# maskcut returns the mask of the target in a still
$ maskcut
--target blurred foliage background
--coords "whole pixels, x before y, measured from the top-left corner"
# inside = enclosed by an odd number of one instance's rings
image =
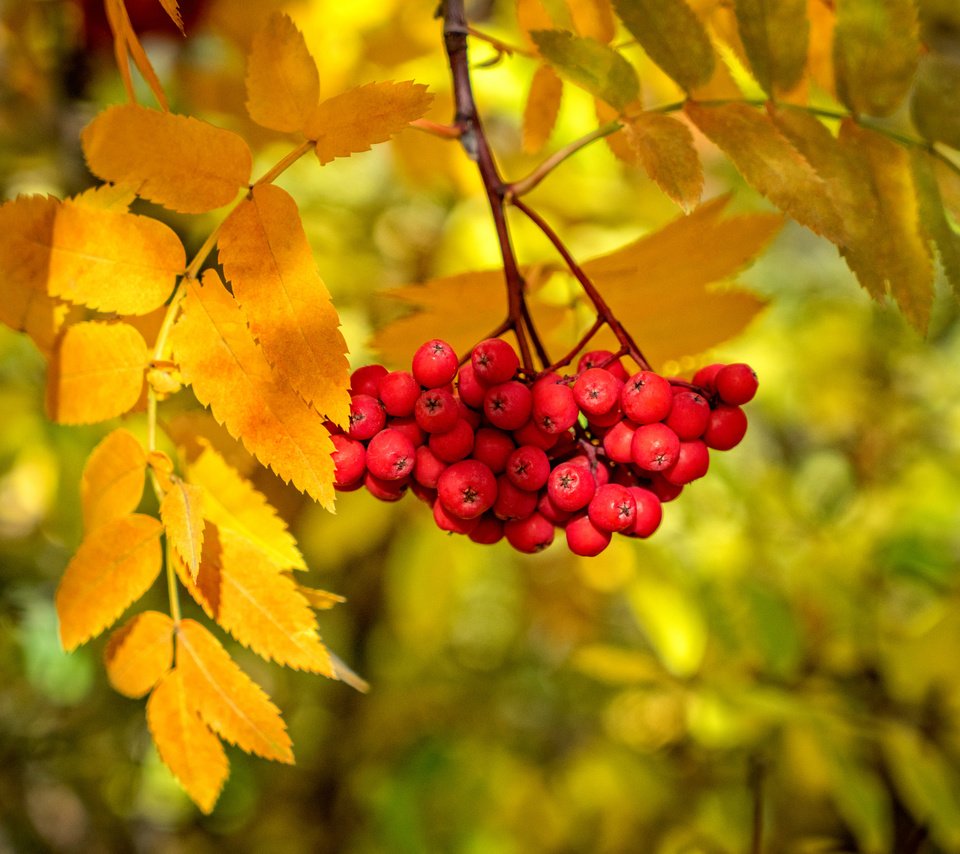
[[[140,703],[112,692],[101,666],[103,637],[69,656],[60,652],[52,594],[80,538],[78,482],[85,456],[112,425],[80,429],[52,425],[43,414],[44,361],[27,338],[0,328],[0,852],[505,852],[748,852],[760,837],[766,852],[960,852],[960,332],[956,304],[942,287],[928,340],[919,340],[895,311],[871,304],[829,244],[791,224],[740,281],[771,302],[743,336],[698,360],[750,361],[762,379],[747,438],[669,507],[661,530],[648,542],[615,541],[599,559],[574,559],[560,545],[533,558],[444,535],[418,503],[380,504],[363,491],[342,495],[332,517],[260,471],[255,480],[290,520],[313,571],[309,581],[349,599],[321,619],[325,640],[374,685],[370,694],[266,664],[239,648],[234,654],[280,705],[291,728],[298,764],[290,769],[231,751],[232,774],[215,813],[203,819],[154,755]],[[323,167],[303,160],[280,181],[298,200],[320,268],[339,308],[355,366],[371,361],[369,334],[397,311],[379,292],[395,284],[497,264],[497,246],[474,168],[455,145],[409,130],[393,145]],[[142,18],[139,27],[177,111],[195,113],[242,133],[259,150],[258,174],[287,148],[243,117],[243,55],[254,27],[274,7],[288,8],[319,59],[325,95],[369,79],[417,79],[438,92],[435,120],[449,120],[448,82],[432,0],[279,3],[182,2],[189,38]],[[78,130],[105,104],[124,100],[97,0],[4,0],[0,5],[0,178],[5,199],[22,192],[74,193],[91,183],[79,151]],[[639,174],[625,171],[601,142],[566,163],[533,196],[581,258],[667,223],[678,211]],[[534,64],[514,56],[475,73],[480,107],[507,175],[522,176],[537,160],[520,152],[518,122]],[[709,153],[708,197],[733,189],[736,210],[766,209],[723,160]],[[553,144],[574,138],[593,122],[591,103],[568,90]],[[159,213],[196,249],[217,219]],[[511,3],[474,10],[485,30],[515,39]],[[521,259],[545,257],[545,245],[523,226],[515,232]],[[492,59],[494,50],[477,43],[475,60]]]

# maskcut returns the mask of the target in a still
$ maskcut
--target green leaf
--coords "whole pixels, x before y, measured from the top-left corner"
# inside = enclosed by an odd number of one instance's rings
[[[626,28],[658,66],[688,92],[708,81],[712,75],[715,61],[714,51],[704,26],[684,0],[615,0],[614,8]]]
[[[799,83],[806,65],[809,30],[806,0],[780,0],[772,3],[767,0],[735,0],[735,10],[740,36],[756,79],[768,94],[791,89]]]
[[[915,149],[911,155],[914,179],[918,197],[921,223],[928,238],[935,243],[945,274],[956,294],[960,299],[960,235],[951,228],[944,211],[942,199],[930,155]]]
[[[562,30],[538,30],[530,34],[544,59],[552,65],[560,75],[621,111],[638,98],[640,93],[639,79],[632,65],[615,50],[591,38],[580,37]]]
[[[918,131],[927,139],[944,143],[960,150],[960,61],[952,57],[931,54],[923,58],[920,63],[911,100],[911,114]]]
[[[895,111],[909,91],[917,66],[920,50],[916,9],[914,0],[843,0],[838,3],[834,47],[834,56],[837,92],[842,102],[855,113],[885,116]]]

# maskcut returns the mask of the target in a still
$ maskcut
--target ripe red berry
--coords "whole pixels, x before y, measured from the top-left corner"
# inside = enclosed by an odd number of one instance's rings
[[[535,492],[541,489],[546,483],[550,473],[550,461],[543,449],[530,445],[525,445],[513,451],[508,458],[506,465],[506,474],[515,486],[524,490]]]
[[[475,434],[474,445],[472,454],[473,458],[488,465],[495,474],[500,474],[505,470],[508,458],[515,448],[514,443],[509,434],[495,428],[487,427],[481,427]]]
[[[559,508],[552,502],[547,491],[541,491],[537,509],[541,515],[555,526],[564,526],[573,515],[572,511],[566,511]]]
[[[662,471],[663,478],[672,484],[683,485],[704,476],[707,472],[709,465],[709,452],[705,442],[698,440],[686,442],[681,442],[677,457],[673,465]]]
[[[554,468],[548,479],[547,489],[551,500],[558,509],[568,511],[576,511],[586,506],[592,498],[596,490],[596,481],[588,467],[568,462],[560,464]]]
[[[452,429],[443,433],[431,433],[429,439],[429,447],[438,458],[448,463],[452,463],[467,457],[473,448],[474,442],[474,432],[470,425],[462,418],[457,421]]]
[[[485,386],[497,385],[513,378],[520,365],[519,359],[513,347],[509,343],[498,338],[491,338],[483,341],[476,345],[471,354],[471,363],[474,374],[478,382]]]
[[[588,515],[592,523],[600,530],[611,532],[623,531],[631,527],[635,521],[636,513],[636,502],[633,496],[626,487],[613,483],[609,483],[599,487],[588,505]]]
[[[418,499],[432,506],[437,497],[437,493],[436,489],[424,486],[415,479],[411,479],[409,483],[409,489]]]
[[[354,395],[351,399],[348,434],[351,438],[361,441],[368,440],[383,429],[387,418],[379,399],[363,393]]]
[[[579,374],[591,368],[602,367],[609,372],[617,379],[624,383],[628,378],[628,374],[619,359],[614,359],[611,350],[594,350],[583,354],[577,363],[577,373]]]
[[[458,393],[462,402],[475,409],[481,409],[486,388],[477,379],[471,362],[467,362],[460,368],[457,380]]]
[[[377,385],[380,378],[388,373],[387,369],[383,366],[378,364],[373,364],[360,367],[353,371],[350,378],[350,395],[364,394],[376,397],[378,393]]]
[[[336,489],[344,490],[358,483],[366,470],[365,460],[366,452],[363,444],[342,434],[335,434],[330,436],[335,448],[332,457],[335,467],[335,476],[334,485]]]
[[[566,537],[568,548],[576,555],[591,557],[600,554],[610,543],[612,536],[610,531],[602,530],[593,523],[587,514],[582,514],[571,520],[566,526]]]
[[[489,388],[485,394],[483,408],[487,420],[494,426],[504,430],[516,430],[523,426],[530,417],[532,402],[532,397],[529,387],[518,381],[508,381]]]
[[[438,481],[438,497],[450,513],[464,519],[475,518],[493,506],[497,493],[497,486],[495,476],[488,466],[475,460],[462,460],[448,467],[441,475]]]
[[[554,526],[537,511],[526,518],[521,520],[514,520],[504,523],[504,533],[511,546],[518,551],[526,553],[535,553],[547,548],[554,540]]]
[[[650,536],[659,526],[662,520],[662,503],[655,493],[650,490],[636,486],[627,487],[636,502],[636,513],[633,525],[624,532],[630,536],[645,538]]]
[[[416,449],[416,460],[413,475],[416,482],[427,488],[436,489],[439,477],[447,467],[447,463],[441,460],[426,446],[421,446]]]
[[[706,429],[703,434],[703,439],[708,447],[719,450],[728,450],[736,446],[743,438],[747,429],[747,416],[739,406],[720,404],[711,412]]]
[[[501,540],[504,535],[504,523],[489,513],[487,513],[477,519],[477,524],[469,534],[470,540],[476,543],[487,545],[493,544]]]
[[[715,379],[717,374],[725,365],[722,363],[715,363],[700,368],[693,376],[692,383],[700,388],[708,395],[713,395],[716,391]]]
[[[669,502],[677,498],[683,490],[683,485],[672,483],[664,478],[661,472],[651,472],[648,477],[648,487],[657,497],[663,503]]]
[[[710,415],[710,407],[703,395],[687,390],[682,390],[674,394],[672,407],[665,423],[669,427],[676,433],[681,440],[687,441],[699,438],[706,428]]]
[[[590,419],[605,415],[615,408],[619,402],[621,388],[623,383],[612,375],[608,370],[597,368],[589,368],[579,375],[573,387],[573,391],[576,402],[582,412]]]
[[[394,371],[386,374],[380,378],[377,385],[379,398],[382,402],[388,415],[399,417],[409,416],[413,414],[415,403],[420,394],[420,386],[410,372],[404,371]]]
[[[405,495],[410,483],[410,478],[405,478],[398,480],[386,480],[379,478],[368,471],[364,477],[364,485],[371,495],[380,500],[389,502],[398,501]]]
[[[641,371],[630,377],[624,385],[621,392],[621,402],[623,410],[627,417],[638,424],[649,424],[663,420],[669,413],[673,400],[673,393],[668,381],[652,371]]]
[[[414,415],[419,426],[428,433],[445,432],[453,428],[460,416],[459,404],[450,392],[443,389],[427,389],[421,393],[416,402],[414,410]]]
[[[392,429],[386,429],[372,437],[367,447],[366,460],[367,469],[378,478],[389,481],[399,480],[413,473],[416,457],[416,451],[413,444],[403,432]]]
[[[629,463],[633,461],[631,449],[633,436],[637,426],[628,420],[621,420],[610,428],[603,438],[602,444],[607,457],[617,463]]]
[[[513,432],[513,437],[517,445],[532,445],[540,448],[546,451],[555,447],[561,439],[561,434],[551,434],[543,432],[532,419],[518,429]]]
[[[579,454],[570,458],[567,462],[571,464],[581,466],[591,473],[594,478],[597,487],[601,486],[609,482],[610,478],[610,470],[600,462],[590,458],[585,454]]]
[[[446,385],[452,381],[457,372],[458,364],[457,356],[448,343],[439,339],[434,339],[421,345],[415,353],[412,362],[412,373],[419,384],[427,388],[439,388]]]
[[[525,518],[535,511],[538,503],[538,494],[534,492],[523,490],[514,485],[506,475],[501,475],[497,480],[497,497],[492,509],[495,516],[502,520],[521,519]]]
[[[750,401],[754,396],[758,387],[757,375],[749,365],[742,363],[735,363],[724,366],[717,374],[715,381],[718,394],[723,402],[732,405],[741,405]]]
[[[631,452],[634,464],[647,471],[661,471],[674,464],[680,449],[680,441],[676,433],[664,424],[660,423],[654,423],[639,426],[634,433],[631,448]]]
[[[433,511],[434,521],[440,529],[448,532],[462,534],[470,534],[474,529],[479,521],[475,518],[465,519],[456,516],[450,513],[438,498],[433,503]]]
[[[578,407],[572,390],[569,386],[562,384],[544,384],[536,388],[532,393],[532,419],[540,430],[547,433],[557,434],[570,429],[576,423],[579,413]]]
[[[389,418],[386,422],[386,428],[398,430],[403,433],[408,437],[415,447],[419,447],[425,443],[426,439],[426,435],[413,416],[398,418]]]

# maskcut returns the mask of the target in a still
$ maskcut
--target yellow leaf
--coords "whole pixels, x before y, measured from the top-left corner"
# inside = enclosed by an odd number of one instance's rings
[[[288,15],[275,12],[270,16],[262,29],[254,36],[247,64],[246,84],[248,113],[253,120],[264,127],[284,132],[300,131],[317,104],[319,96],[319,76],[316,64],[308,49],[302,34]]]
[[[263,690],[242,671],[215,637],[200,624],[186,618],[180,624],[177,637],[177,668],[181,674],[184,688],[202,719],[220,738],[245,750],[265,758],[290,764],[294,762],[290,739],[279,711]]]
[[[204,285],[189,281],[182,314],[171,335],[171,343],[183,376],[192,386],[198,400],[211,408],[214,416],[264,464],[269,466],[283,479],[309,494],[329,510],[333,505],[333,446],[321,415],[306,405],[291,386],[274,372],[253,339],[238,305],[226,290],[215,271],[204,274]]]
[[[223,224],[219,236],[219,258],[237,301],[248,319],[250,329],[272,366],[316,409],[337,424],[346,425],[349,414],[349,365],[338,316],[318,271],[294,200],[286,191],[272,185],[259,185],[253,189],[252,197],[240,203]]]
[[[433,99],[426,86],[409,81],[368,83],[323,101],[313,110],[303,129],[304,134],[316,143],[315,150],[321,164],[359,152],[369,150],[373,144],[386,141],[407,127],[410,122],[420,118],[427,112]]]
[[[121,627],[113,632],[108,642],[104,653],[107,676],[114,689],[125,696],[135,699],[144,696],[154,687],[173,664],[173,621],[168,615],[155,611],[146,611],[134,616]]]
[[[204,520],[202,510],[205,497],[203,488],[172,477],[171,487],[160,503],[160,515],[169,541],[188,567],[192,576],[196,578],[198,572],[204,532]]]
[[[516,0],[517,21],[525,40],[529,46],[536,50],[536,46],[531,37],[533,31],[554,29],[555,23],[544,7],[542,0]]]
[[[763,0],[736,0],[735,9],[739,31],[753,73],[763,89],[770,95],[792,89],[800,80],[806,64],[809,29],[806,8],[808,0],[781,0],[775,3],[767,3]]]
[[[105,183],[87,189],[71,197],[71,201],[81,205],[85,208],[96,208],[100,210],[127,211],[136,197],[136,191],[128,185]]]
[[[839,244],[844,241],[844,225],[831,200],[825,183],[801,154],[779,130],[769,117],[744,104],[731,104],[709,107],[688,101],[685,107],[686,113],[705,135],[727,154],[747,182],[799,223]]]
[[[133,28],[127,12],[124,0],[105,0],[105,9],[110,28],[113,34],[115,59],[126,89],[129,100],[135,103],[136,97],[127,56],[129,54],[163,110],[169,109],[165,94],[158,78]]]
[[[146,710],[148,726],[160,756],[189,796],[205,814],[212,811],[229,772],[228,761],[221,742],[200,718],[193,702],[186,691],[180,671],[175,669],[168,672],[152,692]]]
[[[653,364],[700,353],[740,332],[764,305],[761,300],[745,292],[733,289],[717,290],[707,286],[728,278],[747,266],[782,226],[782,217],[769,214],[753,214],[721,219],[721,213],[728,199],[724,197],[707,202],[690,215],[676,219],[657,232],[582,265]]]
[[[64,424],[82,424],[105,420],[125,413],[135,405],[140,397],[148,358],[146,345],[140,333],[129,324],[86,321],[69,326],[64,332],[50,365],[47,387],[47,405],[50,418]]]
[[[329,655],[318,634],[316,619],[306,599],[297,591],[296,584],[245,539],[231,532],[208,525],[205,534],[201,564],[196,584],[192,582],[181,561],[174,561],[181,580],[207,614],[242,644],[264,658],[285,666],[334,677],[334,670]]]
[[[317,610],[328,610],[332,608],[336,605],[346,601],[345,597],[324,590],[308,587],[297,583],[297,591],[307,600],[311,607]]]
[[[133,104],[112,106],[94,118],[80,134],[89,170],[104,180],[135,185],[141,197],[182,213],[201,213],[227,204],[235,198],[239,188],[248,186],[252,165],[251,153],[243,139],[237,135],[195,118],[152,110]]]
[[[214,448],[207,445],[197,458],[187,464],[187,474],[190,481],[203,487],[206,493],[203,506],[205,518],[222,530],[230,532],[243,538],[280,569],[306,570],[307,566],[294,538],[267,499],[233,468],[224,459]]]
[[[566,0],[568,5],[576,31],[583,36],[590,37],[607,44],[612,40],[615,33],[616,25],[609,0]]]
[[[179,7],[178,0],[158,0],[170,18],[180,31],[185,34],[183,22]]]
[[[539,151],[545,144],[553,131],[561,103],[563,83],[549,65],[540,65],[534,73],[523,117],[523,147],[525,151],[532,153]]]
[[[127,430],[119,428],[108,435],[94,448],[84,467],[80,485],[81,503],[85,530],[89,532],[103,524],[133,512],[140,502],[145,484],[146,454],[140,442]]]
[[[159,574],[162,561],[159,538],[162,530],[159,521],[147,515],[132,514],[106,523],[88,534],[67,566],[56,593],[56,606],[60,623],[60,638],[64,649],[70,651],[101,632],[115,621],[126,608],[144,594]]]
[[[704,179],[699,157],[694,145],[691,132],[685,124],[669,116],[645,112],[625,120],[625,136],[648,175],[672,199],[686,211],[696,207],[701,197]]]

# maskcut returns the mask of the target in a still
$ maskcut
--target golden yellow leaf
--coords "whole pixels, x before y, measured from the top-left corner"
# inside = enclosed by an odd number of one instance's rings
[[[345,597],[334,593],[319,589],[297,584],[297,591],[307,600],[311,607],[317,610],[328,610],[332,608],[336,605],[346,601]]]
[[[692,134],[686,125],[675,118],[657,113],[644,112],[625,120],[624,132],[626,139],[650,178],[655,181],[666,194],[686,211],[696,207],[701,197],[704,179],[699,156],[694,146]]]
[[[189,281],[182,314],[171,333],[171,344],[183,376],[192,386],[198,400],[211,408],[214,416],[264,464],[269,466],[283,479],[308,494],[329,510],[333,505],[333,446],[321,415],[307,405],[290,385],[272,369],[254,340],[237,303],[226,290],[215,271],[206,271],[203,285]]]
[[[203,506],[205,497],[202,487],[185,482],[172,476],[170,487],[160,504],[160,514],[168,540],[183,560],[195,579],[198,572],[204,532]]]
[[[115,690],[127,697],[138,698],[146,695],[172,666],[174,653],[173,640],[174,625],[170,616],[156,611],[146,611],[134,616],[111,634],[104,653],[107,676]]]
[[[531,153],[537,152],[544,146],[553,130],[560,107],[563,89],[563,82],[549,65],[540,65],[534,73],[523,117],[523,134],[522,141],[524,150]]]
[[[835,76],[833,60],[833,45],[836,20],[835,4],[824,0],[807,0],[807,12],[810,28],[807,62],[807,76],[833,98],[835,95]]]
[[[99,114],[85,127],[81,135],[84,153],[90,170],[103,180],[135,185],[141,197],[182,213],[201,213],[227,204],[235,198],[239,188],[248,186],[252,165],[251,153],[243,139],[235,134],[195,118],[148,109],[134,104],[112,106]]]
[[[105,437],[92,451],[84,467],[80,484],[81,503],[85,530],[88,532],[103,524],[133,512],[140,502],[145,484],[146,454],[142,446],[133,434],[122,428],[118,428]]]
[[[580,35],[593,38],[604,43],[609,43],[613,38],[616,28],[616,24],[609,0],[567,0],[575,29]]]
[[[181,674],[177,668],[168,672],[154,689],[147,703],[147,723],[161,759],[168,767],[189,796],[205,814],[212,811],[229,772],[229,764],[221,742],[199,717],[195,704],[186,691]]]
[[[181,673],[184,689],[204,722],[225,741],[265,758],[290,764],[294,762],[290,739],[280,712],[263,690],[240,669],[217,639],[203,625],[186,618],[180,624],[177,636],[177,669]]]
[[[203,487],[206,493],[203,508],[205,517],[220,529],[242,537],[280,569],[306,570],[307,566],[292,534],[265,497],[232,467],[225,460],[213,447],[206,445],[198,457],[187,463],[187,476],[190,481]]]
[[[765,91],[770,95],[792,89],[799,81],[806,65],[809,30],[807,15],[807,0],[783,0],[769,4],[762,0],[736,0],[734,5],[740,36],[755,77]]]
[[[711,283],[720,282],[747,266],[782,227],[782,217],[770,214],[754,214],[720,218],[728,197],[723,197],[704,204],[691,214],[673,221],[658,231],[608,254],[582,264],[616,314],[633,335],[649,360],[656,366],[668,360],[698,354],[740,332],[765,304],[760,299],[742,290],[710,288]]]
[[[303,35],[288,15],[275,12],[254,36],[247,63],[246,84],[248,113],[253,120],[264,127],[284,132],[300,131],[319,101],[319,76],[316,64],[306,45]]]
[[[323,101],[314,109],[303,128],[304,134],[316,143],[315,150],[321,164],[359,152],[368,150],[373,144],[386,141],[407,127],[410,122],[420,118],[427,112],[433,99],[426,86],[409,81],[366,83]]]
[[[179,7],[178,0],[159,0],[161,5],[173,22],[181,32],[185,34],[183,22]]]
[[[154,69],[147,56],[131,23],[124,0],[105,0],[105,11],[114,39],[114,49],[115,59],[126,89],[130,101],[135,103],[136,97],[127,57],[128,53],[164,111],[169,109],[165,94]]]
[[[135,189],[128,185],[105,183],[89,188],[71,197],[70,200],[87,208],[96,208],[102,210],[122,211],[126,212],[136,197]]]
[[[149,354],[142,336],[133,326],[120,322],[85,321],[68,327],[62,335],[50,365],[47,386],[47,405],[50,418],[64,424],[82,424],[105,420],[125,413],[135,405],[140,397]]]
[[[334,677],[334,670],[329,655],[318,634],[316,619],[307,601],[298,591],[295,583],[243,537],[208,524],[205,534],[201,564],[195,584],[180,560],[175,561],[180,580],[210,617],[242,644],[264,658],[285,666]]]
[[[67,566],[56,593],[56,606],[60,623],[60,638],[64,649],[70,651],[101,632],[115,621],[127,607],[145,593],[159,574],[162,559],[159,539],[162,529],[158,520],[142,514],[132,514],[105,523],[88,534]]]
[[[219,235],[219,258],[236,299],[247,318],[250,329],[272,366],[318,411],[337,424],[346,425],[349,414],[349,365],[346,355],[346,344],[340,329],[339,318],[317,269],[294,199],[285,191],[273,185],[259,185],[253,189],[252,197],[241,202],[222,225]]]

